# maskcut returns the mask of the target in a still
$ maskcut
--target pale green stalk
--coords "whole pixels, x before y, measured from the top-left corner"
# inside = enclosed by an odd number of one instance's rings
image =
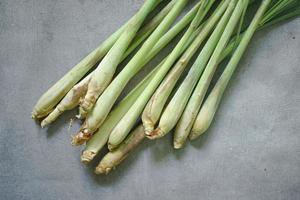
[[[244,34],[241,41],[238,46],[226,67],[224,71],[211,92],[206,100],[199,113],[196,119],[189,137],[191,140],[195,139],[202,134],[209,128],[224,92],[229,82],[232,75],[237,67],[239,62],[247,47],[255,31],[258,27],[262,17],[265,12],[271,1],[272,0],[264,0],[255,15],[250,25]]]
[[[136,101],[112,131],[108,141],[109,149],[113,149],[117,147],[126,137],[134,125],[151,96],[165,76],[166,74],[176,61],[178,58],[184,51],[187,47],[187,43],[190,39],[190,38],[197,29],[197,28],[202,21],[203,17],[202,13],[202,9],[199,9],[194,19],[188,29],[182,37],[178,43],[167,58],[165,62],[151,81]]]
[[[153,139],[161,137],[168,133],[176,124],[183,111],[188,100],[192,92],[194,87],[209,59],[227,23],[235,6],[235,1],[230,1],[230,2],[225,12],[211,35],[198,56],[196,60],[189,71],[189,72],[170,101],[162,114],[159,122],[159,126],[148,136],[151,139]]]
[[[184,144],[189,134],[201,105],[204,98],[213,76],[218,65],[220,57],[231,37],[235,29],[238,25],[239,21],[241,21],[243,14],[245,10],[248,6],[248,0],[239,0],[229,21],[210,59],[201,77],[196,86],[180,119],[176,127],[174,136],[174,140],[173,144],[175,149],[181,148]]]
[[[151,71],[131,92],[111,111],[105,121],[102,125],[97,131],[94,135],[83,134],[80,132],[72,137],[72,145],[80,145],[88,141],[85,149],[83,153],[82,160],[84,162],[88,162],[88,158],[92,159],[92,155],[96,155],[106,143],[108,139],[109,135],[114,127],[125,114],[128,110],[131,107],[138,97],[146,87],[157,72],[161,65],[159,65]],[[163,60],[161,63],[165,62]]]
[[[171,10],[168,14],[156,29],[149,37],[142,46],[139,50],[124,68],[116,77],[98,99],[95,105],[93,110],[88,115],[83,126],[80,131],[84,134],[88,134],[89,135],[96,131],[101,125],[107,116],[118,97],[131,78],[146,64],[145,59],[151,50],[157,42],[163,35],[167,30],[185,6],[188,0],[178,0]]]
[[[50,88],[42,95],[34,107],[32,113],[32,118],[37,119],[42,118],[48,115],[54,108],[57,104],[67,93],[71,89],[97,62],[103,58],[124,31],[129,23],[135,17],[133,16],[130,20],[103,42],[94,50],[85,57],[66,74]],[[137,37],[142,37],[141,35]]]
[[[88,86],[90,78],[91,77],[93,72],[92,72],[86,77],[90,77],[89,78],[85,78],[75,85],[57,105],[53,111],[41,122],[41,126],[44,127],[49,124],[56,120],[64,111],[73,109],[74,108],[79,104],[81,99],[85,96]],[[173,0],[165,7],[154,17],[152,18],[150,22],[145,25],[138,33],[134,41],[126,51],[124,55],[123,53],[122,61],[131,53],[132,53],[139,44],[143,42],[159,24],[171,9],[175,2],[175,0]],[[80,113],[77,117],[81,119],[85,118],[84,117],[84,113]]]
[[[142,119],[143,125],[145,129],[145,132],[148,136],[153,130],[155,125],[158,121],[165,104],[167,100],[175,86],[182,73],[188,64],[190,60],[200,46],[207,37],[217,22],[221,17],[225,11],[228,5],[229,1],[224,1],[224,3],[221,3],[215,11],[205,23],[201,25],[201,32],[197,36],[190,46],[184,53],[174,66],[160,85],[155,92],[147,104],[144,110],[142,115]]]
[[[98,98],[106,88],[112,79],[116,69],[120,62],[125,52],[146,18],[151,11],[156,5],[157,0],[146,0],[141,8],[135,16],[127,26],[125,30],[102,60],[98,66],[95,70],[88,85],[88,89],[85,96],[80,104],[80,107],[84,112],[81,113],[89,113]]]
[[[95,171],[96,174],[107,174],[118,165],[125,159],[126,159],[130,152],[138,146],[145,138],[144,130],[142,125],[140,125],[132,131],[128,137],[118,148],[111,152],[108,152],[102,159],[96,168]]]

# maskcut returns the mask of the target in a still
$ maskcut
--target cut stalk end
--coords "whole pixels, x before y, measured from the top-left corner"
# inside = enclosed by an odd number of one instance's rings
[[[91,151],[85,150],[87,151],[83,151],[81,157],[81,162],[85,164],[86,164],[93,160],[93,159],[96,155],[96,153]]]
[[[105,174],[106,175],[113,169],[109,167],[105,167],[100,164],[96,167],[95,172],[96,174],[100,175],[101,174]]]

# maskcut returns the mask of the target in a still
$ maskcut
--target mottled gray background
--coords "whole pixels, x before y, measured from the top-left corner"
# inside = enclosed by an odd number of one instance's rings
[[[81,164],[79,158],[81,149],[70,146],[70,134],[80,126],[78,121],[68,132],[68,124],[75,111],[66,114],[50,128],[42,130],[30,117],[31,109],[43,92],[84,56],[135,13],[142,4],[141,0],[12,0],[0,0],[0,170],[0,200],[17,199],[31,200],[86,199],[90,200],[103,199],[211,199],[237,199],[300,200],[300,37],[300,18],[296,19],[284,24],[271,27],[256,34],[234,77],[217,114],[213,126],[208,133],[182,150],[174,151],[171,146],[171,135],[155,142],[147,141],[134,152],[118,169],[107,176],[94,176],[93,170],[99,159],[87,167]]]

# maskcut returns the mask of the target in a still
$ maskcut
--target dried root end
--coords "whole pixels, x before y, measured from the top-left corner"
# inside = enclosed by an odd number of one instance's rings
[[[73,136],[72,135],[72,139],[71,144],[74,146],[82,145],[83,144],[87,141],[92,137],[92,133],[91,133],[86,129],[85,129],[81,131],[80,132]]]
[[[200,135],[196,132],[192,131],[189,136],[190,141],[191,140],[194,140]]]
[[[83,151],[81,157],[81,162],[85,164],[89,163],[96,155],[96,153],[91,151],[85,150],[87,151]]]
[[[164,133],[160,128],[157,128],[153,131],[148,135],[147,134],[147,138],[152,139],[156,139],[161,137],[165,134]]]
[[[106,175],[113,169],[110,167],[105,167],[100,164],[96,167],[95,172],[95,173],[99,175],[100,174],[106,174]]]

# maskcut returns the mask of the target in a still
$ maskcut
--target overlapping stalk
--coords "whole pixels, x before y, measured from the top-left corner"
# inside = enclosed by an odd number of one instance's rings
[[[143,125],[139,125],[134,131],[132,131],[126,140],[122,142],[122,143],[118,148],[113,151],[106,154],[102,159],[96,168],[95,173],[98,174],[107,174],[124,160],[128,155],[130,151],[131,151],[144,140],[145,137]]]
[[[221,19],[214,30],[212,34],[201,51],[195,62],[192,66],[187,75],[168,104],[163,113],[160,119],[158,127],[147,137],[151,139],[159,138],[163,136],[169,132],[176,124],[183,111],[191,93],[208,61],[229,19],[235,6],[235,1],[230,1],[230,2],[226,10]]]
[[[124,68],[115,78],[103,93],[98,99],[92,111],[88,115],[82,128],[81,129],[79,134],[90,135],[96,131],[101,125],[109,113],[116,100],[126,85],[133,76],[142,68],[145,63],[145,55],[147,55],[157,42],[168,29],[172,23],[182,10],[185,6],[188,0],[178,0],[174,6],[168,14],[160,24],[145,42],[138,52],[135,55]]]
[[[86,90],[87,92],[89,82],[93,72],[91,72],[88,76],[75,85],[66,95],[59,103],[51,113],[41,122],[41,126],[44,127],[49,124],[56,120],[62,113],[68,110],[70,110],[78,106],[82,98],[86,95]],[[134,39],[135,39],[130,46],[123,55],[121,61],[122,61],[140,45],[153,31],[159,24],[167,14],[173,6],[175,4],[175,0],[173,0],[165,7],[138,32],[137,35]],[[84,118],[83,113],[78,114],[78,118]]]
[[[192,95],[189,100],[187,105],[176,127],[175,131],[174,140],[173,144],[175,149],[181,148],[186,140],[189,134],[196,117],[206,93],[219,62],[220,57],[231,37],[234,31],[248,6],[248,0],[239,0],[236,5],[236,6],[224,31],[203,73],[194,90]]]
[[[202,21],[207,11],[206,11],[204,6],[201,6],[198,11],[197,14],[188,29],[182,37],[176,46],[167,58],[160,69],[159,69],[157,73],[133,105],[123,117],[113,130],[109,138],[108,144],[110,149],[116,148],[126,137],[134,125],[134,124],[138,118],[148,101],[151,96],[165,76],[166,74],[176,61],[178,58],[184,51],[187,47],[187,43]]]
[[[209,19],[201,26],[201,30],[193,42],[180,58],[175,65],[171,70],[155,92],[147,104],[143,112],[142,117],[143,125],[145,129],[145,132],[148,136],[153,130],[155,125],[159,119],[164,106],[167,100],[175,86],[176,83],[192,57],[211,31],[226,9],[229,2],[230,1],[226,1],[220,4],[218,8],[217,8]],[[210,6],[207,6],[205,12],[209,10]]]
[[[122,33],[123,33],[127,26],[130,22],[135,16],[132,17],[132,18],[108,38],[103,42],[94,50],[85,57],[66,74],[44,93],[40,98],[34,107],[32,113],[32,119],[39,119],[44,117],[48,115],[60,101],[79,80],[83,78],[88,71],[100,60],[104,57],[118,39]],[[135,42],[133,46],[137,47],[142,40],[146,35],[151,33],[151,26],[156,27],[154,22],[149,24],[145,26],[141,32],[136,38],[141,38]],[[175,2],[172,2],[163,12],[160,17],[164,17],[169,11]],[[158,1],[155,3],[157,4],[160,2]],[[150,30],[148,31],[144,30]]]

